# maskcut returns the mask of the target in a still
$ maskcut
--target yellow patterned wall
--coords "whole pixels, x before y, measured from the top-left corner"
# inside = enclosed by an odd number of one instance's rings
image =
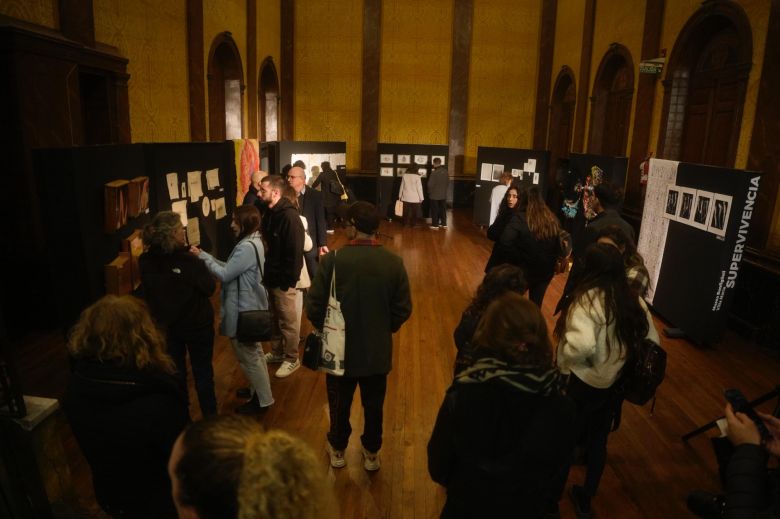
[[[475,2],[473,23],[466,144],[464,174],[474,174],[478,146],[528,148],[532,147],[537,74],[541,2],[518,2],[509,0],[489,2]]]
[[[130,2],[123,0],[93,0],[96,41],[117,47],[120,53],[129,60],[128,71],[130,78],[128,85],[131,130],[133,142],[188,141],[190,137],[188,83],[186,51],[186,15],[184,2],[157,2],[153,0],[139,0]]]
[[[239,52],[244,77],[243,81],[245,88],[248,80],[247,61],[247,33],[246,10],[246,0],[203,0],[204,62],[204,71],[208,75],[208,61],[210,50],[215,38],[220,34],[226,31],[230,32]],[[248,118],[248,105],[247,96],[249,92],[244,90],[242,97],[243,116],[242,121],[242,136],[246,136]],[[208,87],[204,76],[204,90],[206,94],[206,108],[208,105]],[[208,129],[208,107],[206,111],[206,126]]]
[[[360,169],[362,70],[362,22],[363,4],[361,0],[296,0],[295,11],[295,56],[294,85],[295,92],[294,121],[295,140],[330,141],[347,141],[347,169]]]
[[[398,143],[448,144],[448,134],[452,49],[453,0],[429,0],[422,2],[415,0],[384,0],[382,5],[379,142]]]
[[[265,58],[270,56],[273,60],[278,76],[281,74],[281,47],[281,35],[280,0],[258,0],[257,9],[258,16],[257,27],[257,64],[258,70],[254,72],[257,75],[256,80],[259,88],[259,68],[262,64]]]
[[[564,66],[568,66],[573,72],[575,80],[575,87],[579,92],[580,84],[579,75],[580,71],[583,29],[583,22],[586,3],[581,0],[558,0],[555,33],[555,39],[552,74],[550,89],[551,96],[558,75]]]
[[[593,87],[599,67],[603,58],[609,50],[610,44],[614,42],[622,45],[627,48],[631,55],[634,69],[634,90],[626,151],[626,156],[630,155],[630,149],[633,130],[638,80],[638,69],[641,58],[641,49],[644,25],[645,0],[633,0],[628,2],[624,0],[597,0],[596,7],[593,48],[593,52],[591,60],[591,72],[587,87],[589,96],[593,94]],[[587,148],[591,111],[589,106],[585,129],[586,129],[585,147]],[[675,10],[676,7],[667,6]]]
[[[57,0],[2,0],[0,3],[0,14],[13,18],[25,21],[54,29],[57,29],[59,25],[58,14],[58,4]]]

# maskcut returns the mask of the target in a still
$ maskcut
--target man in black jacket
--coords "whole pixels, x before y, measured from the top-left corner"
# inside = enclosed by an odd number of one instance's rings
[[[308,252],[304,252],[304,259],[309,275],[313,279],[316,273],[318,256],[328,253],[326,237],[326,221],[322,197],[321,193],[311,188],[307,188],[306,183],[305,170],[295,165],[288,173],[287,180],[298,196],[298,203],[301,214],[306,218],[308,225],[308,231],[313,243],[313,248]]]
[[[260,197],[269,205],[262,219],[262,234],[267,246],[264,268],[264,284],[269,290],[275,321],[275,327],[279,334],[279,338],[272,341],[272,352],[265,354],[268,363],[282,363],[275,376],[281,378],[289,376],[299,368],[298,347],[300,330],[297,319],[296,301],[297,293],[295,286],[299,279],[303,263],[304,231],[298,212],[289,200],[281,196],[286,182],[278,175],[271,175],[261,180]]]

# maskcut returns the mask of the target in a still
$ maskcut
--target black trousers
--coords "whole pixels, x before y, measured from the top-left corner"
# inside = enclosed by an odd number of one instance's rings
[[[446,200],[434,200],[429,200],[430,205],[431,225],[434,226],[447,226]]]
[[[361,440],[363,447],[370,452],[376,452],[380,450],[382,443],[383,406],[385,397],[387,374],[362,377],[342,377],[326,374],[326,384],[330,415],[330,429],[327,435],[328,440],[335,450],[345,450],[352,430],[349,419],[355,389],[359,384],[361,400],[364,412],[364,430]]]
[[[176,364],[178,375],[187,395],[187,372],[186,357],[188,352],[201,412],[204,417],[217,414],[217,403],[215,393],[212,359],[214,340],[214,333],[212,329],[209,333],[205,333],[196,340],[184,340],[174,337],[167,337],[168,352]]]
[[[541,309],[542,304],[546,290],[549,285],[551,280],[547,280],[541,282],[529,283],[529,294],[528,298],[533,302]]]

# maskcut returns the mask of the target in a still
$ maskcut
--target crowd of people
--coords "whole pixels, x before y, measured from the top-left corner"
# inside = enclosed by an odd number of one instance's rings
[[[309,445],[287,431],[267,430],[254,418],[275,404],[268,365],[279,364],[274,376],[288,378],[300,368],[299,347],[303,309],[314,328],[322,331],[336,300],[345,322],[343,375],[325,374],[330,423],[324,446],[332,469],[345,467],[353,395],[359,386],[365,425],[360,440],[365,471],[380,470],[386,381],[392,367],[392,336],[412,314],[412,296],[404,262],[375,239],[381,222],[376,207],[366,201],[343,205],[328,218],[325,192],[344,180],[321,179],[322,192],[306,184],[305,165],[293,165],[285,176],[255,174],[250,197],[233,211],[230,227],[237,241],[225,262],[194,246],[188,247],[178,214],[158,212],[143,232],[145,251],[141,258],[142,296],[106,296],[84,310],[69,339],[74,374],[62,403],[76,438],[92,471],[96,498],[102,509],[114,517],[271,518],[338,517],[338,507],[323,467]],[[560,224],[536,188],[509,182],[486,235],[495,242],[483,279],[454,332],[456,356],[452,383],[444,396],[428,445],[429,476],[447,490],[442,517],[558,517],[575,453],[584,454],[585,480],[567,489],[578,519],[589,519],[607,457],[608,436],[620,425],[622,400],[619,383],[625,366],[644,339],[660,341],[644,299],[650,282],[630,226],[618,214],[620,191],[604,183],[594,189],[592,202],[596,215],[574,241],[572,269],[557,308],[558,318],[551,337],[540,307],[561,253]],[[751,497],[749,504],[739,492],[704,499],[714,517],[755,517],[728,513],[777,507],[776,477],[765,474],[767,453],[780,454],[780,420],[764,415],[772,439],[763,442],[749,418],[728,408],[729,437],[737,447],[728,470]],[[210,300],[219,280],[221,288],[219,332],[227,338],[250,387],[239,390],[246,400],[233,414],[217,415],[213,368],[214,314]],[[236,338],[240,312],[271,309],[274,335],[267,345]],[[330,252],[325,239],[334,218],[341,218],[348,244]],[[191,422],[187,392],[187,355],[203,420]],[[418,177],[402,181],[404,202],[423,197]],[[447,227],[446,205],[437,203],[435,228]],[[431,200],[441,200],[444,180],[429,193]]]

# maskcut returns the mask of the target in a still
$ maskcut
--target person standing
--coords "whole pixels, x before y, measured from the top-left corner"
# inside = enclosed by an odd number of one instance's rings
[[[300,167],[295,166],[289,171],[287,179],[290,185],[296,192],[298,199],[298,204],[301,215],[306,218],[308,226],[307,231],[313,242],[313,248],[304,254],[304,259],[310,277],[315,277],[318,263],[318,257],[328,252],[327,241],[327,227],[322,196],[320,192],[306,186],[305,170]]]
[[[364,432],[361,438],[365,470],[374,471],[380,468],[378,453],[382,445],[383,406],[386,392],[387,376],[391,369],[393,335],[411,315],[412,303],[407,273],[401,258],[383,248],[375,239],[379,224],[379,218],[375,205],[365,202],[355,202],[346,212],[346,234],[350,241],[344,248],[323,256],[320,268],[311,286],[306,303],[307,315],[316,329],[322,330],[327,310],[332,276],[335,276],[335,294],[340,303],[345,323],[345,376],[325,375],[329,406],[330,424],[326,447],[332,468],[340,468],[346,465],[344,454],[351,433],[350,410],[355,390],[359,385],[365,420]]]
[[[216,415],[217,411],[212,362],[214,339],[214,316],[210,298],[216,288],[216,281],[203,263],[189,253],[185,243],[185,231],[178,213],[167,211],[161,211],[155,215],[151,223],[143,229],[143,240],[146,250],[139,259],[143,295],[157,324],[164,330],[169,354],[174,360],[182,387],[187,388],[187,369],[186,358],[188,353],[202,416]]]
[[[303,265],[304,231],[298,211],[288,199],[283,196],[285,182],[280,176],[270,175],[262,180],[260,193],[261,197],[268,205],[268,209],[262,220],[262,233],[268,247],[265,263],[265,285],[269,289],[274,316],[274,327],[279,339],[272,340],[272,349],[265,357],[268,363],[282,363],[274,376],[284,378],[295,372],[300,366],[298,350],[300,326],[296,326],[297,320],[296,301],[297,295],[296,284],[298,283]]]
[[[430,229],[447,229],[446,201],[449,184],[449,176],[447,168],[442,165],[441,159],[434,157],[433,162],[434,170],[432,171],[428,180],[428,192],[430,203],[431,224]]]
[[[268,173],[263,171],[256,171],[252,173],[250,180],[250,185],[248,190],[243,199],[242,205],[253,205],[257,204],[259,198],[258,194],[259,194],[260,185],[262,178],[268,175]]]
[[[403,203],[403,213],[404,225],[413,227],[419,212],[421,203],[424,199],[423,189],[419,173],[416,166],[410,166],[402,176],[399,192],[399,198]]]
[[[327,234],[332,234],[335,232],[334,228],[337,215],[337,210],[342,201],[346,201],[348,197],[343,183],[343,179],[339,176],[338,172],[332,169],[330,162],[326,161],[321,163],[322,172],[313,182],[311,188],[316,189],[319,185],[323,198],[323,202],[327,223]]]
[[[504,199],[506,193],[512,180],[511,172],[507,171],[503,171],[499,179],[499,184],[492,188],[490,198],[490,210],[489,225],[493,224],[499,212],[500,205]]]

